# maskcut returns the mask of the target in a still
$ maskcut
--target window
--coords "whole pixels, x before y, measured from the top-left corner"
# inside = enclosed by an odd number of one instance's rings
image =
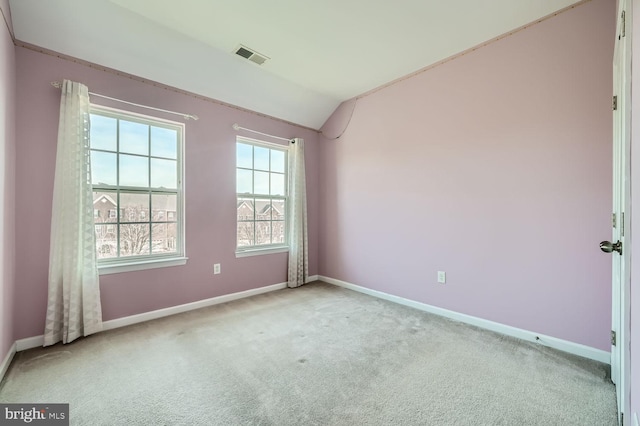
[[[182,124],[100,107],[91,106],[91,169],[93,190],[97,256],[100,268],[137,264],[163,266],[153,262],[172,261],[184,258],[182,159],[184,128]],[[150,215],[149,211],[174,211],[173,216]]]
[[[274,249],[274,251],[283,251],[287,246],[286,239],[287,173],[288,147],[238,137],[236,145],[237,226],[237,254],[257,250]]]

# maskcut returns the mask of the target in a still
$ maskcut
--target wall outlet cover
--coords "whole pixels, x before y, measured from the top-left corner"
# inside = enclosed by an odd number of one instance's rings
[[[443,271],[438,271],[437,276],[438,283],[446,283],[446,273]]]

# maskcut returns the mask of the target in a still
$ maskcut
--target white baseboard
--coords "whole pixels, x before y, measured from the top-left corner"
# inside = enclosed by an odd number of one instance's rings
[[[6,355],[0,364],[0,382],[1,382],[5,375],[13,358],[16,353],[16,343],[14,342],[9,349],[8,353]]]
[[[44,335],[39,335],[27,338],[16,340],[15,345],[16,343],[16,351],[18,352],[37,347],[42,347],[44,344]]]
[[[320,275],[319,279],[325,282],[382,299],[455,320],[485,329],[524,340],[540,344],[586,358],[609,364],[610,364],[610,353],[599,349],[553,337],[510,326],[484,319],[464,314],[396,296],[363,287],[343,281]]]
[[[319,275],[309,276],[307,281],[312,282],[318,279],[331,284],[438,315],[527,341],[538,343],[566,352],[605,363],[610,363],[610,353],[602,350],[556,338],[509,326],[484,319],[456,312],[359,286],[343,281]],[[287,283],[277,284],[221,296],[190,303],[107,321],[103,323],[103,330],[109,330],[214,305],[286,288]],[[44,337],[40,335],[17,340],[0,367],[1,378],[15,353],[44,345]]]
[[[312,275],[307,277],[306,283],[311,283],[309,282],[317,281],[319,279],[319,275]]]
[[[107,321],[103,323],[103,329],[104,331],[122,327],[181,313],[201,308],[228,302],[261,294],[286,288],[288,283],[280,283],[272,285],[249,290],[215,297],[194,302],[152,311],[130,316]]]
[[[272,285],[230,294],[215,297],[185,304],[161,309],[134,315],[103,322],[103,331],[109,330],[148,321],[201,308],[228,302],[261,294],[286,288],[287,283],[280,283]],[[17,352],[29,349],[43,346],[44,342],[44,335],[38,335],[33,337],[17,340],[15,344]]]

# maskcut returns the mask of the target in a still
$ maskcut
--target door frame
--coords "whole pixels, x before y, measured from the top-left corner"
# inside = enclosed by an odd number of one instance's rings
[[[616,396],[618,407],[618,419],[621,424],[623,414],[629,412],[629,365],[630,357],[628,341],[630,318],[631,229],[630,225],[631,211],[631,196],[630,192],[631,172],[630,162],[631,158],[631,63],[632,0],[618,0],[616,12],[616,28],[613,64],[613,95],[617,97],[616,108],[613,112],[613,211],[616,216],[616,222],[612,234],[613,241],[620,240],[623,244],[622,255],[613,254],[612,263],[612,329],[616,334],[616,345],[611,347],[611,377],[616,386]]]

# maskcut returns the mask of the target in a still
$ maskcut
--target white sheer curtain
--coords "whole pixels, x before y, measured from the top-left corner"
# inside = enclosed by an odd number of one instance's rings
[[[288,217],[290,221],[289,248],[288,287],[297,287],[305,284],[308,274],[308,249],[306,183],[305,172],[304,139],[297,138],[290,141],[289,170],[289,202]]]
[[[102,318],[98,275],[95,250],[95,236],[93,226],[93,202],[91,182],[89,140],[89,96],[87,87],[79,83],[65,80],[62,86],[55,172],[51,229],[48,301],[44,338],[44,346],[60,342],[67,343],[79,338],[102,330]]]

